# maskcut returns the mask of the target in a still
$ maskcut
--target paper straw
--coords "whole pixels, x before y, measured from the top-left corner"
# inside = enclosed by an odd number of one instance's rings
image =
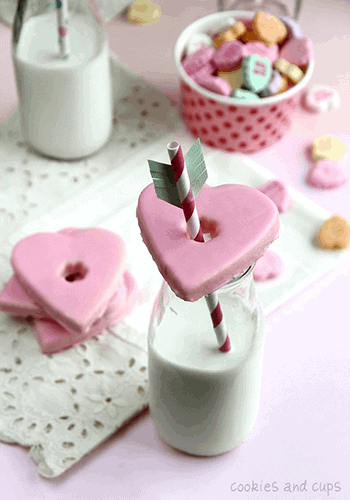
[[[167,148],[175,181],[185,218],[190,238],[196,241],[204,243],[204,238],[190,183],[188,173],[185,164],[181,146],[176,140],[168,144]],[[227,331],[226,325],[223,316],[217,292],[213,292],[205,297],[210,314],[215,334],[221,351],[227,352],[231,349],[230,340]]]
[[[68,0],[56,0],[57,13],[58,23],[58,37],[60,52],[61,57],[64,59],[68,59],[69,55],[69,47],[68,22]]]

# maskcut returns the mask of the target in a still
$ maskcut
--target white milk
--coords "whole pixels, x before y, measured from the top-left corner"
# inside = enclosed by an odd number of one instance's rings
[[[17,49],[13,56],[21,115],[23,137],[37,150],[46,155],[59,158],[72,159],[86,156],[98,150],[109,138],[112,128],[112,101],[108,43],[101,28],[93,25],[92,19],[83,15],[72,15],[69,24],[69,32],[71,53],[68,60],[60,59],[59,52],[56,11],[28,19],[23,27]]]
[[[229,329],[232,348],[229,353],[222,353],[218,348],[215,335],[211,327],[210,318],[204,297],[195,303],[182,301],[173,295],[166,307],[164,316],[158,327],[155,313],[150,329],[149,356],[150,411],[156,430],[167,443],[176,448],[192,454],[209,456],[223,453],[235,447],[249,436],[257,416],[260,390],[264,341],[264,321],[258,304],[253,296],[254,306],[249,306],[252,297],[242,300],[238,294],[221,293],[219,297],[224,316]]]

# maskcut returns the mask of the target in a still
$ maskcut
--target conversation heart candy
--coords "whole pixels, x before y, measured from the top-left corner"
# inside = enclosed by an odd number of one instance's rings
[[[150,25],[156,23],[160,20],[161,16],[161,11],[159,6],[153,3],[148,0],[137,0],[128,7],[127,16],[128,20],[133,23],[145,26]]]
[[[312,156],[315,161],[322,160],[330,160],[337,161],[344,156],[347,148],[346,144],[340,140],[334,137],[325,135],[314,139],[312,146]]]
[[[185,58],[182,62],[183,68],[188,75],[190,76],[197,72],[211,60],[215,52],[215,48],[206,47],[201,49],[193,54]]]
[[[266,58],[264,58],[254,54],[243,57],[242,64],[243,82],[245,87],[253,92],[258,93],[265,88],[270,80],[272,72],[272,67],[270,61]]]
[[[204,185],[196,198],[196,206],[205,231],[208,222],[212,238],[205,243],[199,243],[187,237],[183,212],[176,207],[157,198],[153,184],[144,189],[139,198],[136,213],[143,240],[157,265],[160,272],[174,292],[184,300],[195,301],[226,283],[235,275],[243,271],[264,254],[266,247],[276,238],[279,228],[278,210],[273,202],[259,191],[245,185],[229,184],[213,187]]]
[[[222,95],[226,96],[230,96],[232,91],[230,84],[225,80],[218,76],[214,76],[202,70],[195,74],[193,78],[196,83],[202,87],[212,92]]]
[[[272,45],[271,47],[267,47],[264,43],[257,41],[253,41],[245,44],[244,47],[244,55],[256,54],[262,57],[264,57],[270,60],[273,65],[279,57],[279,50],[277,44]]]
[[[244,34],[245,34],[246,30],[246,26],[240,21],[239,21],[233,25],[231,29],[232,32],[236,38],[237,39],[241,39]]]
[[[285,184],[280,181],[276,179],[268,182],[267,184],[259,188],[259,191],[263,193],[267,196],[274,202],[278,209],[280,213],[286,212],[289,208],[291,203],[291,198],[287,188]]]
[[[186,45],[185,51],[187,56],[189,56],[193,54],[199,50],[204,48],[209,47],[209,48],[213,46],[213,42],[211,37],[208,35],[204,33],[197,33],[193,35],[192,35]]]
[[[232,33],[231,29],[228,29],[224,31],[219,35],[213,39],[213,42],[216,48],[218,49],[223,43],[236,40],[237,38],[233,32]]]
[[[299,38],[303,36],[302,29],[300,25],[295,19],[285,15],[281,15],[279,18],[287,28],[287,34],[288,38],[292,37]]]
[[[260,41],[264,42],[267,46],[271,46],[276,43],[280,43],[286,38],[287,34],[287,30],[283,22],[274,16],[270,14],[260,11],[255,14],[252,27],[256,35]]]
[[[326,112],[340,107],[340,97],[339,93],[335,90],[328,86],[322,85],[313,85],[306,93],[305,97],[303,101],[307,109],[317,112]]]
[[[345,185],[349,180],[342,168],[338,164],[337,162],[328,160],[320,160],[310,169],[307,175],[306,180],[307,184],[314,188],[321,189],[336,189],[341,187]]]
[[[286,42],[282,48],[280,52],[280,57],[297,66],[306,66],[310,61],[313,57],[313,46],[311,40],[308,38],[304,37],[302,38],[293,38]]]
[[[302,70],[298,67],[295,65],[290,63],[286,60],[282,58],[280,58],[276,61],[275,66],[275,68],[283,75],[287,76],[293,83],[297,84],[303,78],[304,74]]]
[[[320,228],[317,234],[317,240],[319,245],[322,249],[333,250],[344,250],[350,247],[350,223],[344,218],[338,215],[334,215],[323,224]]]
[[[253,277],[255,281],[264,281],[277,278],[282,274],[283,266],[283,262],[280,256],[271,250],[267,250],[265,254],[257,261],[253,271]]]
[[[242,70],[241,68],[236,70],[228,72],[218,72],[218,76],[224,80],[229,84],[230,88],[230,93],[237,88],[241,87],[243,83],[243,75]]]
[[[237,69],[235,68],[239,67],[244,54],[244,48],[243,43],[237,40],[232,41],[223,43],[213,56],[213,62],[217,69],[222,71]]]
[[[233,97],[248,101],[259,100],[259,96],[256,94],[252,92],[246,90],[240,89],[235,89],[234,94],[233,92]]]
[[[98,228],[90,228],[71,234],[49,233],[39,233],[23,239],[15,247],[12,253],[12,265],[19,282],[25,291],[48,315],[66,329],[75,331],[79,333],[86,333],[91,327],[95,320],[102,316],[108,305],[109,300],[115,292],[126,265],[125,244],[119,236],[109,231]]]
[[[283,82],[283,78],[281,74],[277,70],[273,70],[271,78],[268,84],[260,93],[261,97],[266,97],[277,94],[280,90],[282,86]]]

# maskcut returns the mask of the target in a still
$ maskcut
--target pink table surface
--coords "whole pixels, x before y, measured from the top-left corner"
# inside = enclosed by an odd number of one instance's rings
[[[249,439],[232,452],[215,458],[192,457],[173,450],[161,441],[154,430],[147,412],[59,478],[48,480],[40,477],[27,451],[18,446],[0,444],[0,472],[2,496],[8,500],[26,498],[65,499],[151,499],[178,500],[190,497],[194,500],[229,499],[311,499],[350,499],[349,465],[350,461],[349,422],[350,380],[349,261],[307,289],[268,318],[260,413],[254,429]],[[349,0],[306,0],[300,19],[305,34],[314,40],[316,67],[311,83],[329,84],[339,90],[342,100],[342,109],[323,115],[310,114],[300,109],[289,135],[272,149],[252,155],[255,160],[329,210],[350,219],[350,186],[334,192],[319,192],[307,187],[303,180],[307,166],[304,149],[313,137],[329,133],[340,135],[350,143],[349,118],[350,101],[349,84],[350,58],[350,5]],[[107,27],[111,49],[138,74],[174,99],[178,99],[178,80],[172,57],[172,48],[179,33],[192,21],[217,9],[214,0],[193,0],[190,6],[185,0],[170,1],[160,0],[163,17],[157,25],[146,27],[134,26],[120,19],[113,20]],[[0,24],[0,120],[4,121],[17,102],[12,64],[10,57],[10,29]],[[292,493],[288,491],[288,483],[298,485]],[[250,492],[234,490],[241,484]]]

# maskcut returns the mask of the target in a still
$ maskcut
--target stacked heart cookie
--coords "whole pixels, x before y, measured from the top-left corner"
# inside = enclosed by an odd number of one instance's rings
[[[267,13],[259,11],[255,15],[253,19],[235,19],[231,17],[219,21],[206,33],[195,33],[188,41],[182,62],[183,68],[188,75],[195,83],[212,92],[245,100],[255,100],[284,92],[301,81],[313,56],[313,49],[311,40],[302,36],[300,25],[293,19],[286,16],[279,18]]]
[[[271,199],[256,189],[244,185],[226,184],[214,188],[204,185],[196,198],[196,204],[203,233],[210,234],[210,240],[204,243],[190,239],[187,233],[185,220],[182,212],[178,207],[164,202],[157,197],[152,183],[142,191],[138,201],[137,216],[143,240],[157,265],[160,272],[176,295],[187,301],[194,301],[216,290],[229,281],[236,275],[243,272],[264,254],[267,247],[277,236],[279,228],[278,209]]]
[[[19,316],[33,316],[36,336],[43,352],[48,353],[56,352],[86,340],[100,333],[126,316],[136,303],[136,282],[126,267],[126,256],[124,240],[110,231],[98,228],[79,229],[70,228],[54,233],[39,233],[23,239],[13,248],[11,263],[15,273],[0,293],[0,310]]]

